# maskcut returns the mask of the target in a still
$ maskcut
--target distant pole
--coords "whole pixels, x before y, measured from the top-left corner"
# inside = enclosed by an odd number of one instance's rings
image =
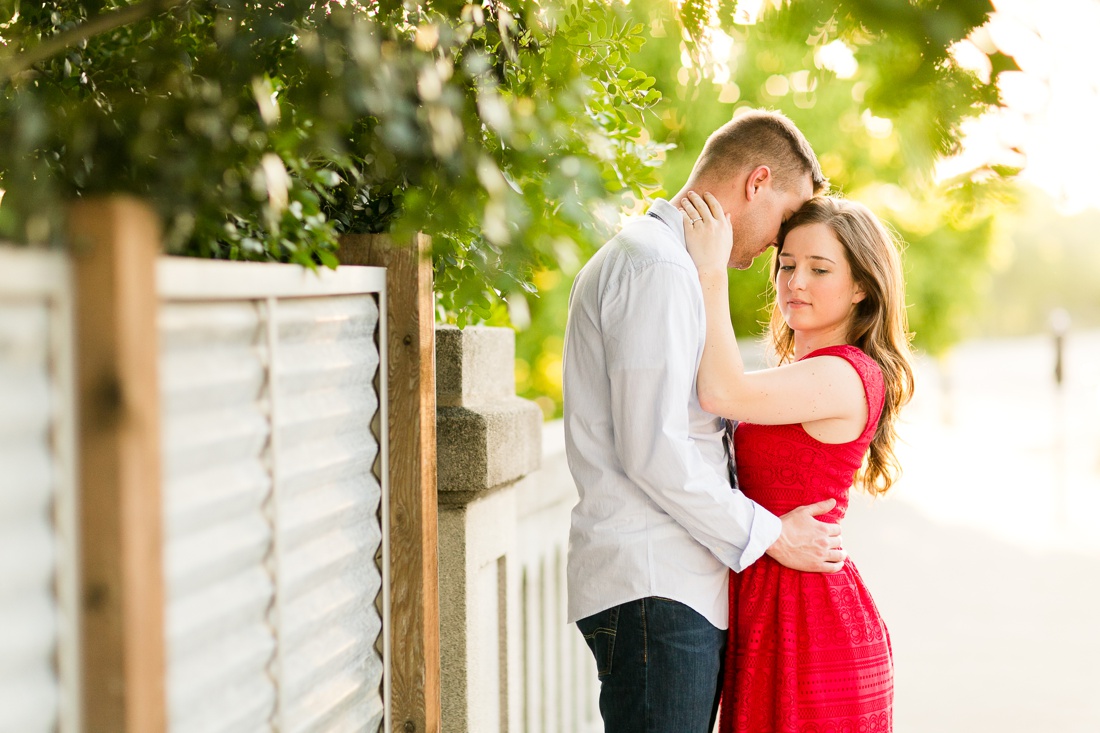
[[[1049,323],[1054,343],[1054,378],[1055,384],[1054,407],[1055,411],[1053,458],[1056,496],[1055,513],[1056,522],[1063,527],[1069,522],[1069,487],[1067,479],[1067,441],[1066,396],[1064,387],[1065,369],[1065,348],[1066,336],[1071,326],[1071,319],[1066,309],[1056,308],[1049,314]]]
[[[1050,327],[1053,335],[1055,355],[1054,374],[1055,383],[1058,388],[1062,387],[1064,380],[1064,360],[1065,338],[1071,324],[1071,319],[1067,311],[1060,307],[1051,311],[1049,318]]]

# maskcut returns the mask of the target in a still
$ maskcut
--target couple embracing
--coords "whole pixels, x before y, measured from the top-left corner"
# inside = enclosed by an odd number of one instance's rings
[[[898,469],[893,450],[896,417],[913,390],[898,243],[868,208],[830,195],[812,148],[791,121],[778,113],[752,110],[711,134],[683,190],[624,226],[578,274],[571,294],[563,367],[567,456],[580,498],[572,514],[568,567],[569,612],[592,652],[601,683],[600,710],[607,733],[711,733],[717,717],[721,733],[891,732],[893,669],[888,631],[843,544],[840,526],[853,485],[878,495],[891,487]],[[771,274],[776,296],[768,334],[780,366],[746,373],[730,321],[726,267],[744,268],[773,245],[777,248]]]

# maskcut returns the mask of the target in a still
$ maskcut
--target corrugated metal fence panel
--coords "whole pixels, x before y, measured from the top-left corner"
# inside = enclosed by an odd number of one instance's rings
[[[72,525],[73,480],[71,470],[72,420],[68,362],[71,358],[71,337],[68,331],[67,301],[62,297],[67,290],[67,274],[60,261],[44,255],[45,268],[35,259],[28,271],[38,283],[18,282],[20,294],[13,294],[0,278],[0,525],[0,733],[26,733],[74,730],[78,717],[75,710],[76,624],[72,609],[75,583]],[[39,255],[0,251],[0,266],[12,277]],[[28,292],[41,285],[39,293]]]
[[[380,449],[370,426],[380,404],[373,382],[379,370],[377,299],[371,294],[217,301],[205,292],[188,299],[163,303],[160,312],[163,430],[170,727],[173,733],[378,731],[384,715],[380,612],[382,528],[379,519],[382,490],[372,470]]]
[[[258,733],[271,730],[278,689],[268,670],[276,648],[276,634],[269,616],[274,600],[272,557],[272,494],[265,310],[263,303],[165,303],[159,313],[163,453],[169,728],[175,733]]]
[[[57,611],[52,589],[56,552],[50,511],[54,489],[50,444],[51,391],[48,358],[48,302],[32,304],[0,304],[0,462],[5,467],[0,473],[0,731],[53,731],[58,712],[58,687],[52,660],[57,631]]]
[[[382,625],[376,602],[382,583],[378,560],[382,538],[378,518],[381,489],[371,470],[379,449],[370,425],[379,405],[373,382],[380,363],[374,337],[380,314],[372,295],[280,300],[276,308],[275,386],[277,462],[280,637],[280,690],[284,733],[312,731],[376,731],[383,721],[382,658],[376,646]]]

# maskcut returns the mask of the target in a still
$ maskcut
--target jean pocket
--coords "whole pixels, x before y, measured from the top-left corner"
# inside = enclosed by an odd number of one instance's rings
[[[611,674],[618,620],[619,616],[619,607],[617,606],[577,621],[577,626],[594,657],[597,665],[598,677],[602,679]]]

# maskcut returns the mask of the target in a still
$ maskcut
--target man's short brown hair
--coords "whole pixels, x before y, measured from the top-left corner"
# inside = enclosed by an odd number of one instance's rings
[[[702,177],[709,179],[733,177],[762,165],[768,166],[776,180],[776,185],[783,190],[790,190],[796,179],[809,173],[815,195],[824,192],[828,187],[815,154],[805,137],[789,118],[779,112],[763,110],[753,110],[737,116],[709,136],[691,174],[693,178]]]

